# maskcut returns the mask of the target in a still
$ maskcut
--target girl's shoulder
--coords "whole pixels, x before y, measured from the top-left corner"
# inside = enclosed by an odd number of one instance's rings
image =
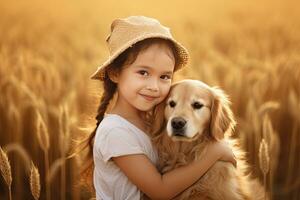
[[[119,116],[115,114],[107,114],[107,112],[104,116],[103,120],[101,122],[98,127],[98,130],[104,133],[106,133],[113,129],[119,129],[128,128],[128,124],[125,123],[123,119]]]
[[[150,138],[141,130],[132,124],[124,118],[118,115],[114,114],[106,114],[105,116],[99,125],[97,131],[95,138],[94,148],[100,152],[106,158],[103,160],[108,160],[111,156],[133,154],[141,153],[146,154],[155,164],[156,160],[156,154],[151,142]]]
[[[107,149],[119,146],[137,147],[137,146],[141,147],[145,140],[144,136],[135,130],[130,123],[120,116],[116,114],[106,114],[105,116],[99,125],[97,129],[96,135],[95,138],[95,146],[98,146],[103,149],[105,145],[106,147],[107,145]]]
[[[103,138],[112,137],[117,137],[121,138],[124,137],[141,140],[145,140],[149,139],[146,133],[145,133],[137,127],[119,115],[115,114],[105,114],[105,115],[98,127],[96,136]]]
[[[102,126],[106,126],[119,125],[123,125],[123,126],[125,125],[123,121],[122,117],[118,116],[120,115],[114,114],[105,113],[104,117],[100,124]]]

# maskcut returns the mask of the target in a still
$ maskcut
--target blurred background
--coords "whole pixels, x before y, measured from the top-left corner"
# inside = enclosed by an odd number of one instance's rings
[[[100,82],[88,78],[108,56],[108,50],[105,43],[113,19],[136,15],[143,15],[156,18],[163,24],[171,28],[174,37],[189,50],[191,57],[188,67],[180,71],[174,79],[178,80],[186,78],[199,79],[213,86],[220,86],[230,97],[234,113],[238,123],[235,133],[248,153],[249,162],[253,169],[253,176],[258,177],[267,190],[271,199],[300,199],[300,136],[300,8],[299,1],[285,0],[250,0],[238,1],[232,0],[190,1],[145,1],[141,0],[105,1],[62,0],[44,1],[33,0],[21,1],[12,0],[8,1],[0,0],[0,139],[1,153],[0,162],[2,175],[0,179],[0,199],[9,199],[9,193],[15,199],[90,199],[94,195],[87,187],[80,185],[78,174],[81,163],[81,157],[65,160],[75,140],[87,135],[95,128],[96,122],[95,118],[102,91]]]

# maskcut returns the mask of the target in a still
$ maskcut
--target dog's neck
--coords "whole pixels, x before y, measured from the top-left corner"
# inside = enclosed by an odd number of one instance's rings
[[[211,136],[209,135],[209,131],[207,131],[201,134],[193,141],[187,142],[189,141],[173,141],[168,135],[165,129],[161,134],[151,139],[153,143],[156,148],[157,148],[160,159],[160,167],[162,167],[165,165],[163,163],[166,161],[173,163],[179,166],[181,166],[193,161],[194,160],[198,160],[205,151],[206,148],[208,143],[212,142]]]

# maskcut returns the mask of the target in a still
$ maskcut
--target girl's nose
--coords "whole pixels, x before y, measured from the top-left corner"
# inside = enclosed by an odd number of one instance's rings
[[[158,85],[158,81],[156,80],[151,80],[147,87],[147,89],[155,91],[158,91],[159,89]]]

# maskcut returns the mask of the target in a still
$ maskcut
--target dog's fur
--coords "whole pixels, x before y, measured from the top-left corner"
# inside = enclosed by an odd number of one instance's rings
[[[230,145],[237,159],[237,169],[229,162],[218,161],[195,183],[176,197],[176,199],[212,199],[216,200],[259,199],[263,199],[264,195],[264,190],[257,180],[249,177],[249,168],[245,160],[245,154],[238,145],[238,140],[230,138],[236,123],[229,105],[227,97],[221,89],[214,87],[210,87],[202,82],[195,80],[183,80],[172,85],[170,93],[166,100],[158,105],[155,109],[155,120],[151,135],[154,146],[157,148],[159,156],[159,168],[161,173],[165,173],[175,168],[188,164],[194,160],[198,160],[204,153],[208,144],[216,140],[224,140]],[[175,117],[186,120],[185,127],[176,132],[172,124],[172,121]],[[172,101],[177,105],[170,107],[170,101]],[[198,109],[192,106],[198,101]],[[203,105],[199,110],[199,104]]]

